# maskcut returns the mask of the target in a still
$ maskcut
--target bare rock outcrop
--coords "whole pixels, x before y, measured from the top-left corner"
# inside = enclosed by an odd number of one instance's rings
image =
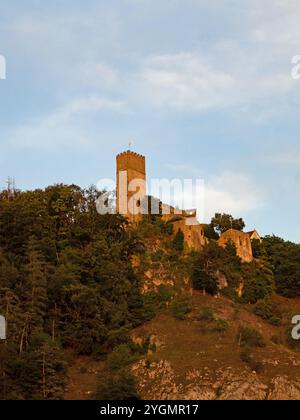
[[[284,376],[279,376],[274,378],[272,382],[272,389],[269,394],[268,399],[271,400],[300,400],[300,380],[296,382],[297,381],[291,381],[288,377]]]
[[[239,371],[230,367],[220,369],[215,372],[210,372],[208,368],[204,371],[194,370],[187,373],[185,379],[180,381],[176,375],[174,370],[168,361],[162,360],[152,363],[142,360],[137,363],[133,366],[132,370],[138,381],[138,389],[143,399],[172,400],[178,399],[193,400],[300,400],[300,381],[290,380],[288,377],[282,376],[275,377],[270,385],[264,384],[257,374],[248,370]]]

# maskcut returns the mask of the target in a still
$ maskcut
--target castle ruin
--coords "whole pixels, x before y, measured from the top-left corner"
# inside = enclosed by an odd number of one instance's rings
[[[253,255],[251,241],[249,234],[244,232],[233,229],[229,229],[221,235],[220,239],[218,240],[218,244],[224,248],[228,243],[232,243],[236,248],[237,254],[241,259],[242,261],[247,262],[251,262],[253,259]]]
[[[153,197],[147,196],[146,185],[146,157],[129,150],[117,155],[116,160],[117,174],[117,197],[116,201],[117,213],[124,215],[133,226],[141,221],[144,214],[148,214],[152,212]],[[175,233],[180,230],[183,232],[186,245],[191,249],[199,250],[209,241],[205,236],[205,224],[200,224],[197,219],[196,210],[177,210],[173,207],[167,204],[161,203],[156,198],[158,212],[153,214],[160,214],[164,221],[173,223]],[[255,239],[261,239],[256,230],[246,233],[234,229],[230,229],[222,234],[217,243],[224,248],[229,243],[235,244],[238,256],[245,262],[251,262],[253,258],[251,241]]]

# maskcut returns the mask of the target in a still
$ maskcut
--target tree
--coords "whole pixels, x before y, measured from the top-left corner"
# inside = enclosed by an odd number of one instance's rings
[[[191,276],[193,288],[197,290],[203,290],[210,294],[216,294],[218,290],[218,282],[216,274],[222,266],[222,260],[226,251],[215,243],[214,242],[210,242],[198,253],[195,256],[192,263],[192,272]]]
[[[218,240],[219,239],[219,235],[215,230],[213,225],[211,224],[209,224],[204,227],[204,234],[206,238],[214,240]]]
[[[256,239],[255,239],[251,241],[252,247],[253,257],[257,259],[267,258],[266,250],[264,244],[260,240]]]
[[[243,231],[245,224],[242,218],[236,219],[232,216],[228,214],[226,214],[216,213],[214,217],[213,217],[211,221],[211,225],[217,232],[221,234],[225,232],[230,229],[235,229],[241,231]]]
[[[26,192],[17,191],[11,199],[5,192],[0,194],[0,313],[6,316],[8,340],[0,348],[0,399],[36,399],[58,399],[62,397],[66,372],[63,366],[63,355],[67,347],[77,354],[87,354],[102,355],[108,353],[117,345],[128,343],[130,329],[154,315],[146,296],[141,294],[140,277],[134,273],[131,264],[131,256],[137,252],[143,252],[143,245],[139,238],[126,228],[127,220],[119,215],[99,215],[96,208],[96,202],[101,193],[93,187],[84,191],[77,186],[61,184]],[[157,230],[162,231],[162,225],[157,222]]]
[[[254,261],[251,263],[243,266],[243,279],[244,285],[243,296],[243,300],[248,303],[255,304],[259,300],[261,300],[271,296],[274,293],[275,289],[274,277],[271,265],[266,261]]]
[[[31,328],[35,327],[42,328],[47,308],[47,281],[45,271],[45,265],[42,256],[38,250],[36,241],[32,238],[29,243],[28,248],[28,263],[26,267],[27,275],[27,283],[29,287],[28,294],[29,323]]]
[[[284,296],[293,298],[299,296],[300,296],[300,245],[287,241],[275,236],[266,236],[263,240],[263,244],[267,255],[273,267],[276,288],[276,292]]]
[[[66,364],[64,354],[58,344],[53,342],[49,336],[43,333],[37,331],[33,333],[30,346],[27,352],[22,354],[18,361],[16,368],[17,383],[23,391],[25,399],[63,399],[66,370]]]

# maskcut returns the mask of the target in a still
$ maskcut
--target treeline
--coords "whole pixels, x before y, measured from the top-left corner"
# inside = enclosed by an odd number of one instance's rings
[[[99,215],[96,210],[96,201],[100,193],[94,188],[83,190],[76,186],[57,185],[41,190],[26,192],[16,192],[12,195],[5,191],[0,194],[0,313],[7,319],[7,340],[0,343],[0,399],[61,399],[63,395],[66,372],[66,347],[79,354],[104,355],[116,346],[128,341],[128,331],[151,316],[139,291],[139,281],[131,266],[131,256],[141,245],[126,228],[126,220],[118,215]]]

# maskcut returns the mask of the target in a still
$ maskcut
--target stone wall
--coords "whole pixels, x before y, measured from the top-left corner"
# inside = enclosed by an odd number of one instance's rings
[[[190,249],[199,250],[208,242],[204,235],[204,225],[200,224],[195,221],[192,222],[190,218],[183,218],[183,220],[177,221],[173,223],[175,234],[179,229],[183,232],[185,239],[185,243]]]
[[[222,234],[218,242],[220,246],[225,247],[227,243],[232,242],[235,246],[237,250],[237,255],[245,262],[250,262],[253,260],[253,256],[251,243],[250,236],[246,233],[237,230],[231,229]]]

